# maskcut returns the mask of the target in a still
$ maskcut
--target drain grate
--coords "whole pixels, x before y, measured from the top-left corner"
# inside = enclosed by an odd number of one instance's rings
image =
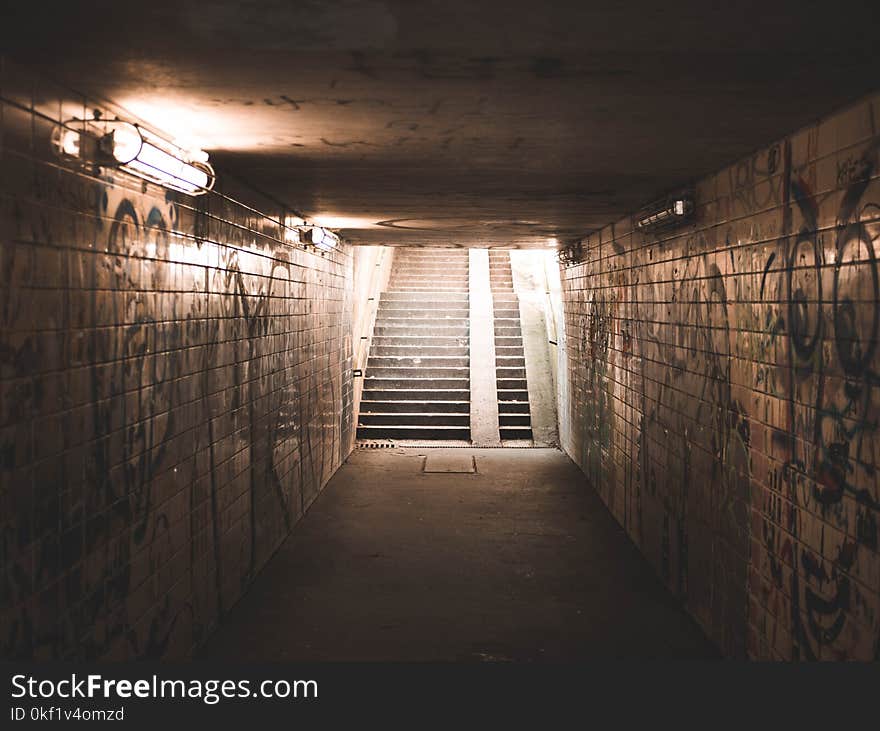
[[[486,447],[463,443],[459,444],[439,441],[435,442],[403,441],[398,442],[368,441],[359,440],[356,444],[356,449],[396,448],[405,449],[524,449],[551,448],[558,449],[557,445],[537,446],[532,443],[517,443],[505,442],[498,446]]]
[[[536,447],[532,445],[517,445],[505,444],[498,446],[451,445],[447,444],[410,442],[396,444],[397,447],[403,449],[466,449],[477,450],[520,449],[538,449],[543,447]]]
[[[475,459],[474,455],[436,453],[427,455],[424,460],[422,470],[425,473],[470,474],[477,473]]]

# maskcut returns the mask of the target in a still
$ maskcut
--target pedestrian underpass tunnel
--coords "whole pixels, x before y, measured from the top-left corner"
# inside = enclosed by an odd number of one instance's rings
[[[19,6],[4,24],[0,74],[0,476],[2,555],[0,654],[3,659],[522,660],[640,657],[865,660],[880,658],[878,251],[880,244],[880,109],[872,28],[809,7],[708,9],[694,2],[684,14],[453,1],[432,9],[432,24],[408,2],[378,2],[170,4],[161,0],[135,12],[117,3],[79,2],[46,18]]]

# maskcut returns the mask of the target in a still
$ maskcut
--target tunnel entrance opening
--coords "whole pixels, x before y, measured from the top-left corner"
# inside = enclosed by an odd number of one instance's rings
[[[556,392],[556,346],[560,337],[559,279],[555,251],[463,248],[399,247],[378,253],[372,246],[360,271],[370,270],[372,281],[355,292],[362,302],[355,335],[362,349],[355,357],[357,372],[364,377],[355,399],[358,446],[363,448],[402,447],[544,447],[557,445]]]

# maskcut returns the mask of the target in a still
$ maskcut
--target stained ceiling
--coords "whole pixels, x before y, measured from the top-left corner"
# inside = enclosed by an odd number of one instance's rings
[[[208,149],[218,171],[242,178],[302,214],[337,228],[354,243],[544,246],[580,237],[665,192],[712,171],[876,88],[877,46],[869,11],[839,3],[781,2],[584,3],[364,0],[155,2],[143,4],[81,0],[49,13],[19,2],[3,26],[3,45],[11,55],[83,91],[111,99],[152,125]]]

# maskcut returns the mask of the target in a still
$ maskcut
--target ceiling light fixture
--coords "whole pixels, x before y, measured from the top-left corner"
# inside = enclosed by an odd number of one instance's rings
[[[138,125],[120,120],[103,120],[98,113],[92,120],[72,119],[56,127],[52,135],[52,143],[57,153],[63,157],[74,158],[97,167],[113,167],[147,181],[191,195],[199,195],[211,190],[215,181],[214,171],[208,160],[208,154],[201,150],[186,150]]]

